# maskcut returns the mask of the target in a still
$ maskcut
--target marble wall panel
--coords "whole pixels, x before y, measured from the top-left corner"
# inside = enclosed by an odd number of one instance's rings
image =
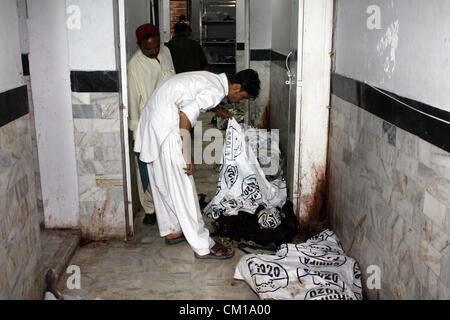
[[[265,128],[269,128],[270,123],[268,123],[270,116],[270,102],[271,80],[271,69],[270,71],[271,61],[250,61],[250,68],[251,68],[258,72],[259,77],[261,82],[261,89],[258,98],[253,101],[250,101],[249,104],[250,118],[249,116],[250,123],[256,127]]]
[[[122,150],[121,145],[119,95],[115,93],[84,93],[73,92],[72,97],[75,140],[79,185],[80,213],[80,226],[83,238],[98,240],[116,238],[124,239],[126,234],[124,200]]]
[[[450,157],[449,153],[432,145],[418,137],[395,126],[332,94],[332,105],[330,118],[329,161],[329,181],[327,205],[330,211],[332,225],[339,236],[345,249],[351,249],[350,254],[360,262],[363,272],[369,265],[377,265],[381,268],[382,285],[380,290],[369,289],[363,280],[365,295],[371,299],[449,299],[450,286],[449,271],[449,221],[450,209],[449,198],[450,174],[448,169]],[[363,273],[363,279],[367,279],[368,275]]]
[[[288,139],[289,129],[288,125],[289,121],[289,87],[284,83],[287,79],[286,70],[281,67],[276,63],[272,61],[270,69],[271,73],[270,84],[270,109],[271,129],[279,129],[280,139],[280,150],[283,155],[288,155]]]
[[[40,235],[39,223],[40,219],[36,197],[35,176],[35,164],[33,155],[30,113],[0,127],[0,202],[0,259],[0,299],[41,299],[44,289],[44,278],[42,270]]]

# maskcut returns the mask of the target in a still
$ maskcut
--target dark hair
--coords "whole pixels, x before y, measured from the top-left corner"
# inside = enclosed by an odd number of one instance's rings
[[[254,99],[258,97],[260,90],[260,80],[258,74],[255,70],[251,69],[246,69],[234,74],[229,77],[230,83],[235,84],[241,84],[241,91],[246,91],[250,97]]]
[[[174,26],[174,30],[175,34],[181,34],[186,33],[189,28],[189,27],[186,23],[182,22],[177,22]]]

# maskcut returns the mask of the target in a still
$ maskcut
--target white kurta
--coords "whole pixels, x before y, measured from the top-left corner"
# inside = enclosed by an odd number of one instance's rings
[[[183,111],[190,120],[192,127],[194,127],[200,112],[204,112],[217,106],[228,93],[228,80],[225,74],[221,74],[217,75],[206,71],[197,71],[178,74],[161,84],[151,97],[142,113],[138,127],[134,152],[140,152],[140,160],[147,163],[151,163],[158,158],[160,147],[170,132],[179,131],[179,112]]]
[[[183,232],[192,249],[199,255],[206,255],[215,244],[204,224],[198,202],[194,179],[185,173],[186,164],[182,152],[182,143],[179,126],[179,112],[183,111],[194,126],[200,113],[217,106],[228,93],[228,81],[225,74],[218,75],[207,72],[189,72],[176,75],[165,82],[155,91],[143,111],[138,127],[134,151],[140,153],[140,160],[147,163],[159,230],[161,236]]]

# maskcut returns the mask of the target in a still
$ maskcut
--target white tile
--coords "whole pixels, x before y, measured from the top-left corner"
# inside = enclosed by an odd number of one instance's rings
[[[82,105],[91,104],[91,93],[86,93],[72,92],[72,104],[75,105]]]
[[[428,242],[424,240],[421,240],[420,242],[419,257],[430,269],[436,275],[440,275],[441,254]]]
[[[418,173],[419,161],[407,155],[400,151],[399,155],[398,160],[396,164],[396,169],[398,170],[407,176],[415,177]]]
[[[74,129],[76,133],[92,132],[93,130],[93,120],[91,119],[74,119]]]
[[[433,146],[431,146],[431,151],[430,168],[431,168],[439,174],[450,180],[450,153],[437,147]]]
[[[421,139],[417,139],[417,148],[418,160],[425,165],[425,166],[430,167],[431,163],[431,144]]]
[[[97,186],[96,185],[96,181],[94,173],[90,175],[82,175],[78,177],[78,189],[80,194],[82,194],[86,192],[93,187]]]
[[[77,146],[76,149],[76,159],[79,160],[94,160],[94,147],[81,147]]]
[[[406,131],[399,128],[397,128],[396,133],[396,147],[400,149],[403,153],[410,157],[416,158],[417,160],[419,154],[418,149],[418,140],[422,140],[417,137]]]
[[[84,190],[84,192],[80,193],[80,201],[94,201],[107,200],[108,198],[106,189],[101,187],[94,187]]]
[[[446,206],[433,197],[430,193],[426,192],[425,191],[424,206],[424,214],[427,216],[436,223],[439,228],[445,229],[446,227],[447,214],[447,210]]]
[[[95,132],[104,133],[120,132],[120,120],[114,119],[97,119],[93,120],[93,126],[92,130]]]

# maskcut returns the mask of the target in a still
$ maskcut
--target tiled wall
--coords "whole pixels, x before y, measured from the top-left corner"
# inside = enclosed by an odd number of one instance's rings
[[[37,208],[38,215],[39,219],[39,225],[44,228],[45,223],[42,194],[40,176],[39,160],[37,147],[36,134],[34,112],[34,106],[32,100],[33,99],[29,99],[29,106],[30,128],[30,133],[32,145],[32,153],[34,174],[34,178],[36,194]],[[29,76],[24,76],[24,79],[27,84],[28,93],[28,97],[32,97],[31,81]]]
[[[0,299],[41,299],[44,289],[44,285],[42,273],[41,248],[39,224],[39,216],[36,203],[35,186],[35,175],[33,163],[32,148],[30,133],[30,116],[28,114],[0,127],[0,270]]]
[[[332,224],[348,254],[358,260],[362,268],[366,294],[369,299],[450,299],[450,277],[450,154],[412,134],[389,123],[359,107],[332,94],[332,103],[330,123],[328,176],[329,182],[328,205],[332,220]],[[368,289],[366,285],[369,275],[366,271],[370,265],[377,265],[381,271],[381,290]]]
[[[271,61],[250,61],[250,68],[251,68],[258,72],[259,77],[261,82],[261,90],[258,98],[253,101],[249,102],[250,106],[251,116],[251,122],[255,127],[264,128],[269,128],[270,125],[265,118],[270,118],[270,109],[270,77],[271,79],[270,69]]]
[[[75,142],[77,161],[80,207],[80,225],[83,237],[93,240],[109,239],[114,238],[125,239],[126,235],[124,197],[120,122],[119,93],[100,93],[72,92],[72,99]]]
[[[270,67],[270,84],[271,128],[279,129],[280,139],[280,149],[283,155],[287,155],[288,149],[288,134],[289,112],[289,87],[284,83],[287,81],[286,70],[276,61],[272,61]]]

